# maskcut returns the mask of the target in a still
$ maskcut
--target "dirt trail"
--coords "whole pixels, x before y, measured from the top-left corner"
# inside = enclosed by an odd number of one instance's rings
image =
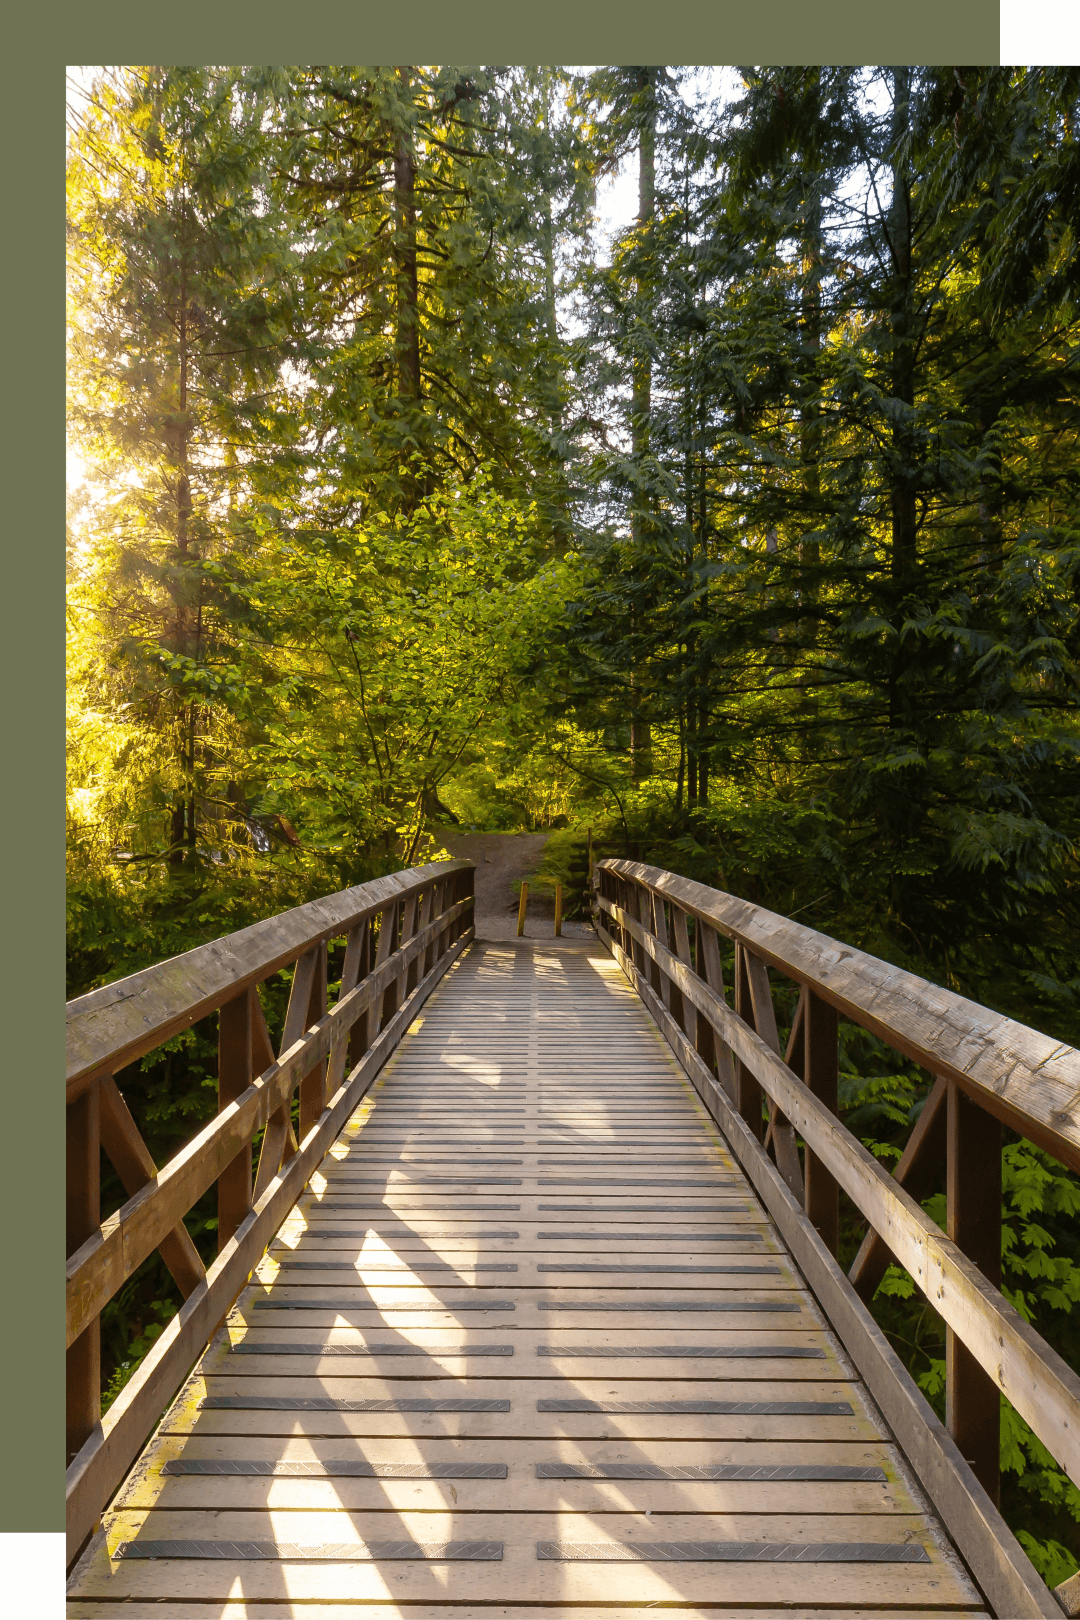
[[[476,864],[476,932],[479,939],[506,940],[515,939],[518,899],[514,884],[535,869],[549,834],[456,833],[447,831],[442,835],[446,847],[453,857],[472,859]],[[554,940],[554,896],[537,894],[528,900],[525,934],[526,938]],[[586,923],[563,920],[563,938],[576,940],[596,938],[593,931]]]

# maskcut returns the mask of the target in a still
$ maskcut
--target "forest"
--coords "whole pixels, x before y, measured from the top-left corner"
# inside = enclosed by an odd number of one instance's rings
[[[551,831],[541,864],[584,913],[585,850],[645,860],[769,907],[1072,1043],[1080,1044],[1080,69],[913,68],[304,66],[84,68],[68,84],[69,443],[79,469],[69,500],[68,913],[72,996],[318,895],[438,856],[449,829]],[[1003,1268],[1007,1297],[1074,1366],[1080,1361],[1080,1183],[1045,1154],[1005,1132]],[[1056,1585],[1080,1563],[1080,1492],[1003,1400],[1002,1509],[1045,1580]],[[931,1080],[863,1032],[842,1024],[841,1114],[877,1156],[896,1163]],[[119,1080],[159,1164],[216,1110],[213,1046],[192,1030]],[[180,1296],[156,1257],[122,1291],[103,1317],[109,1400],[177,1308]],[[906,1274],[890,1267],[872,1308],[925,1393],[942,1408],[945,1332]],[[597,201],[616,174],[636,184],[637,215],[605,238]],[[214,1252],[211,1194],[188,1223],[201,1250]],[[865,1228],[846,1206],[842,1258],[852,1259]]]

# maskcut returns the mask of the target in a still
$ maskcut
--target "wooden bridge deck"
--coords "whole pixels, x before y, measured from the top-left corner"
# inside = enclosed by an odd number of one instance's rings
[[[689,1615],[983,1615],[979,1595],[740,1169],[621,972],[602,948],[529,944],[476,944],[447,976],[351,1121],[137,1464],[72,1578],[71,1619],[273,1615],[396,1616],[623,1617],[657,1605]]]

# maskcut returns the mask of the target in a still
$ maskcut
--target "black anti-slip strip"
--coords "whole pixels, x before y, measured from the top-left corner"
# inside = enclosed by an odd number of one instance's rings
[[[814,1481],[858,1481],[887,1483],[887,1475],[881,1468],[838,1465],[789,1465],[743,1464],[678,1465],[668,1467],[647,1463],[574,1464],[553,1461],[536,1464],[536,1478],[636,1480],[809,1482]]]
[[[328,1187],[331,1191],[338,1186],[401,1186],[406,1189],[411,1186],[445,1185],[450,1186],[473,1185],[500,1185],[521,1186],[522,1177],[493,1176],[458,1176],[454,1177],[432,1176],[411,1176],[399,1183],[388,1182],[387,1177],[361,1177],[345,1174],[333,1173],[328,1179]]]
[[[314,1301],[275,1301],[272,1297],[252,1301],[254,1309],[279,1310],[318,1310],[351,1311],[366,1310],[408,1312],[490,1311],[495,1310],[513,1311],[516,1307],[513,1302],[486,1300],[451,1301],[435,1303],[426,1303],[391,1302],[380,1304],[374,1301],[341,1299]]]
[[[630,1313],[643,1312],[683,1312],[694,1313],[725,1312],[729,1313],[798,1312],[801,1308],[798,1303],[778,1302],[743,1302],[737,1299],[711,1302],[672,1300],[620,1302],[615,1303],[588,1301],[579,1302],[537,1301],[539,1311],[619,1312]]]
[[[573,1212],[590,1211],[598,1213],[629,1213],[652,1212],[691,1213],[740,1213],[746,1206],[741,1203],[715,1204],[626,1204],[620,1205],[606,1204],[548,1203],[540,1202],[537,1206],[538,1212]],[[504,1206],[513,1208],[518,1206]]]
[[[645,1562],[860,1563],[930,1563],[925,1547],[918,1544],[866,1543],[672,1542],[644,1542],[640,1543],[596,1542],[537,1542],[537,1560],[607,1562],[622,1561]]]
[[[206,1540],[146,1540],[119,1543],[113,1556],[118,1559],[185,1559],[247,1561],[359,1562],[401,1560],[440,1561],[497,1561],[503,1558],[503,1543],[488,1541],[468,1541],[420,1543],[402,1540],[319,1544],[300,1544],[281,1542]]]
[[[429,1261],[419,1259],[414,1267],[395,1266],[363,1261],[341,1261],[284,1259],[277,1262],[280,1270],[337,1270],[377,1272],[391,1276],[406,1276],[424,1273],[447,1273],[457,1275],[463,1272],[507,1272],[516,1273],[519,1269],[517,1263],[507,1262],[479,1262],[458,1267],[450,1263]]]
[[[247,1394],[231,1396],[206,1396],[198,1403],[201,1410],[264,1410],[330,1412],[364,1412],[387,1413],[412,1412],[438,1413],[445,1412],[508,1412],[511,1408],[509,1399],[484,1399],[472,1397],[444,1397],[438,1398],[416,1397],[345,1399],[325,1397],[279,1396]]]
[[[538,1157],[537,1166],[550,1166],[632,1168],[639,1162],[634,1157],[622,1159],[610,1156],[598,1159],[585,1159],[576,1157],[558,1158]],[[650,1155],[650,1169],[699,1167],[708,1170],[716,1167],[716,1154],[703,1150],[700,1158],[678,1159],[657,1159]],[[725,1170],[732,1167],[724,1165]]]
[[[469,1146],[524,1147],[524,1141],[497,1136],[489,1136],[484,1138],[468,1137],[429,1137],[425,1129],[421,1128],[403,1133],[400,1125],[385,1125],[365,1124],[351,1140],[351,1146],[364,1145],[363,1138],[369,1132],[398,1131],[398,1136],[379,1135],[378,1146],[407,1146],[414,1140],[425,1146]],[[521,1129],[520,1124],[509,1128]],[[445,1125],[440,1129],[453,1128]],[[469,1128],[476,1130],[475,1125]]]
[[[678,1241],[690,1246],[702,1241],[727,1242],[759,1242],[765,1239],[761,1232],[730,1231],[726,1232],[706,1231],[683,1233],[668,1230],[657,1232],[642,1232],[634,1230],[594,1233],[575,1231],[544,1230],[537,1233],[537,1239],[634,1242],[647,1241]]]
[[[646,1358],[719,1359],[825,1359],[824,1349],[800,1346],[750,1345],[728,1346],[616,1346],[602,1347],[590,1345],[574,1346],[560,1346],[538,1345],[536,1351],[537,1356],[550,1357],[616,1359]]]
[[[438,1213],[453,1210],[496,1213],[521,1211],[521,1204],[512,1202],[501,1202],[497,1204],[469,1202],[439,1203],[398,1203],[395,1199],[392,1205],[384,1200],[352,1199],[345,1197],[328,1197],[321,1200],[320,1208],[328,1210],[382,1210],[388,1213],[432,1211]]]
[[[451,1230],[443,1235],[466,1239],[518,1239],[521,1233],[515,1231],[461,1231]],[[317,1237],[352,1238],[357,1237],[357,1229],[349,1230],[322,1226],[311,1222],[303,1230]],[[420,1233],[424,1237],[438,1237],[440,1233]],[[408,1233],[412,1234],[412,1228],[407,1228]]]
[[[780,1268],[775,1266],[722,1266],[702,1264],[670,1265],[605,1265],[601,1263],[574,1264],[570,1263],[539,1263],[536,1268],[538,1272],[575,1273],[599,1273],[640,1275],[661,1273],[667,1274],[720,1275],[780,1275]]]
[[[438,1463],[375,1463],[360,1459],[298,1460],[220,1459],[181,1459],[168,1460],[162,1465],[161,1474],[176,1476],[244,1476],[282,1478],[352,1477],[421,1480],[430,1479],[507,1478],[506,1463],[472,1463],[461,1461]]]
[[[853,1409],[848,1402],[744,1400],[635,1401],[596,1401],[583,1398],[564,1397],[538,1401],[537,1410],[563,1412],[591,1412],[619,1414],[642,1413],[684,1413],[710,1415],[781,1415],[854,1416]]]
[[[710,1191],[714,1188],[739,1187],[740,1183],[735,1179],[709,1176],[695,1180],[647,1179],[631,1176],[610,1177],[580,1176],[562,1176],[558,1177],[537,1177],[537,1184],[541,1186],[601,1186],[605,1187],[630,1186],[637,1188],[697,1188],[703,1191]]]
[[[513,1345],[492,1345],[460,1346],[440,1345],[424,1346],[407,1343],[367,1343],[354,1345],[335,1343],[258,1343],[245,1340],[231,1346],[229,1353],[267,1356],[298,1355],[314,1357],[365,1356],[471,1357],[476,1356],[514,1356]]]

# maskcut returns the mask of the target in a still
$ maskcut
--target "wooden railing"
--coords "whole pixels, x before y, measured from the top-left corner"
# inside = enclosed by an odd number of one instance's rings
[[[605,860],[594,873],[597,929],[643,998],[737,1154],[997,1613],[1012,1616],[1061,1613],[998,1513],[1000,1394],[1005,1395],[1074,1482],[1080,1483],[1080,1379],[1001,1294],[1001,1126],[1005,1124],[1073,1170],[1080,1169],[1080,1052],[948,991],[755,905],[661,870],[626,861]],[[860,1025],[933,1075],[935,1084],[893,1175],[837,1119],[839,1018]],[[865,1309],[892,1258],[904,1266],[945,1324],[947,1433]],[[841,1187],[871,1228],[847,1278],[836,1264]],[[800,987],[786,1049],[780,1047],[769,969]],[[940,1176],[947,1191],[947,1231],[942,1231],[919,1205]],[[734,944],[733,1009],[722,972],[719,936]]]
[[[71,1557],[77,1553],[166,1406],[227,1314],[275,1233],[431,989],[472,938],[474,867],[470,861],[450,861],[385,877],[297,908],[82,996],[68,1008],[67,1143],[68,1542]],[[153,1162],[113,1076],[193,1023],[218,1015],[218,1111],[215,1118],[160,1170]],[[100,1311],[154,1250],[159,1250],[185,1301],[103,1419],[100,1410]],[[184,1224],[184,1216],[217,1183],[219,1256],[207,1271]],[[290,965],[295,965],[279,1053],[273,1054],[258,985]],[[100,1150],[108,1157],[129,1198],[103,1222],[100,1209]],[[333,1007],[327,1007],[327,947],[336,938],[346,943],[339,991]],[[253,1168],[252,1138],[263,1131],[258,1166]],[[299,1128],[293,1125],[293,1094],[299,1089]]]

